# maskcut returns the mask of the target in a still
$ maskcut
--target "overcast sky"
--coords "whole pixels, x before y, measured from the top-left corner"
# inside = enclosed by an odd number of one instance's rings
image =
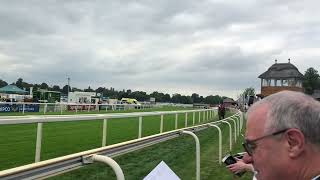
[[[252,86],[260,93],[260,81],[257,77],[271,66],[276,58],[280,62],[287,62],[289,57],[303,74],[308,67],[313,67],[320,71],[320,34],[320,1],[302,0],[238,0],[130,0],[99,1],[89,0],[1,0],[0,5],[0,61],[1,67],[0,78],[10,83],[21,77],[27,82],[34,83],[46,82],[51,86],[57,84],[63,87],[67,82],[66,75],[71,77],[71,86],[81,88],[105,86],[120,90],[124,89],[141,90],[149,93],[156,91],[189,95],[195,92],[205,96],[214,94],[236,97],[244,88]]]

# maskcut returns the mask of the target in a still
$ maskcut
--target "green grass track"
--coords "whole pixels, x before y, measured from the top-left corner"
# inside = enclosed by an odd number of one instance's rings
[[[103,120],[92,120],[88,121],[60,122],[43,123],[43,134],[42,143],[41,160],[45,160],[91,149],[101,147],[102,141],[102,132]],[[0,125],[0,170],[16,167],[34,162],[37,124],[6,125]],[[138,138],[138,117],[136,118],[112,119],[108,119],[107,136],[107,145],[109,145]],[[159,133],[160,127],[160,116],[150,116],[148,117],[143,117],[142,135],[146,136]],[[175,125],[175,115],[164,115],[164,131],[173,130]],[[182,128],[185,127],[185,114],[179,114],[178,128]],[[192,113],[188,113],[188,126],[192,126]],[[178,109],[170,108],[155,109],[157,110],[163,111],[168,110],[176,110]],[[196,113],[196,122],[198,125],[198,117],[199,113]],[[150,111],[154,109],[144,109]],[[201,120],[203,116],[201,113]]]
[[[183,135],[183,136],[164,142],[152,146],[114,158],[114,159],[121,167],[124,173],[126,180],[141,180],[159,163],[163,160],[182,180],[196,180],[195,167],[195,143],[193,138],[188,135]],[[201,162],[201,180],[229,180],[233,179],[250,180],[252,179],[252,173],[246,173],[242,178],[235,178],[227,169],[224,164],[219,165],[218,160],[218,155],[219,151],[218,146],[218,131],[214,128],[210,128],[196,133],[200,140]],[[51,180],[92,179],[102,179],[115,180],[116,178],[114,173],[109,166],[101,163],[94,163],[94,164],[83,167],[73,171],[50,178]],[[229,153],[229,129],[227,125],[221,124],[220,126],[223,133],[223,154]],[[242,152],[243,150],[240,144],[241,138],[235,145],[232,153]]]

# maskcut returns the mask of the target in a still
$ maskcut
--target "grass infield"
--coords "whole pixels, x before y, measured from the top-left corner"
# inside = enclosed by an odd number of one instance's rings
[[[174,172],[182,179],[195,179],[195,144],[193,138],[186,135],[181,137],[158,144],[133,152],[114,158],[119,164],[124,172],[126,179],[143,179],[161,160],[165,161]],[[68,122],[46,123],[43,124],[43,138],[42,145],[41,160],[49,159],[90,149],[101,147],[102,135],[102,124],[103,120],[91,120],[89,121]],[[21,125],[0,125],[0,170],[2,170],[34,162],[36,134],[36,124],[25,124]],[[201,151],[201,179],[232,179],[234,178],[224,165],[219,165],[218,160],[218,132],[213,128],[196,133],[200,139]],[[112,119],[108,120],[107,143],[109,145],[137,138],[138,134],[138,118],[127,118],[123,119]],[[116,179],[114,174],[110,167],[100,163],[96,163],[49,179]],[[143,117],[143,136],[159,133],[160,123],[160,116]],[[229,149],[229,129],[227,125],[222,124],[223,140],[223,154],[227,153]],[[175,115],[164,115],[164,131],[174,130],[174,125]],[[167,108],[124,111],[120,112],[147,111],[155,111],[180,110],[176,108],[166,107]],[[185,127],[185,114],[179,114],[178,128]],[[239,179],[252,179],[252,173],[245,173],[247,174]],[[239,152],[243,151],[238,142],[233,152]],[[192,125],[192,113],[188,113],[188,126]],[[196,113],[196,122],[198,125],[198,113]]]
[[[41,160],[44,160],[91,149],[101,147],[102,141],[102,132],[103,120],[90,120],[88,121],[60,122],[43,123],[43,130]],[[38,124],[35,123],[31,124],[9,125],[0,125],[0,170],[16,167],[34,162],[37,125]],[[108,120],[107,137],[107,145],[113,144],[138,138],[138,118],[125,118],[123,119],[112,119]],[[160,125],[160,116],[150,116],[143,118],[142,136],[147,136],[153,134],[159,133]],[[174,129],[174,115],[164,115],[164,131],[168,131]],[[185,108],[165,107],[164,108],[150,109],[123,111],[119,112],[146,111],[158,111],[181,110],[186,110]],[[179,114],[178,128],[184,127],[185,114]],[[192,125],[192,114],[188,112],[188,124]],[[196,113],[196,120],[198,117],[198,113]],[[2,116],[7,114],[1,113]]]
[[[161,143],[133,152],[114,158],[114,159],[121,167],[127,180],[141,180],[159,163],[163,160],[182,180],[196,180],[195,165],[195,143],[193,137],[186,135]],[[232,175],[227,169],[224,164],[219,165],[218,160],[218,133],[216,129],[212,128],[195,133],[200,138],[201,163],[201,180],[229,180],[233,179],[250,180],[252,179],[253,174],[248,172],[240,178]],[[57,176],[48,179],[53,180],[89,179],[102,179],[115,180],[116,178],[114,173],[110,167],[101,163],[94,163],[94,164],[86,166],[70,172]],[[223,155],[229,152],[229,129],[227,125],[222,124],[221,127],[223,134]],[[243,152],[241,145],[241,138],[235,145],[231,153]]]

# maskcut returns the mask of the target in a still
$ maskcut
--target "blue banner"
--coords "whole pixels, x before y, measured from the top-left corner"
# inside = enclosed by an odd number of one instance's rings
[[[23,112],[23,110],[24,108],[24,112],[39,112],[39,109],[40,105],[38,104],[25,104],[23,108],[23,106],[23,104],[0,104],[0,113],[3,112]]]

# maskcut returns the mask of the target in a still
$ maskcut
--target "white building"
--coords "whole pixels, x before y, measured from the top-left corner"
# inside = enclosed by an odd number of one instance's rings
[[[92,98],[96,96],[96,93],[94,92],[69,92],[68,97],[68,103],[78,103],[82,104],[84,103],[88,104],[91,103]]]

